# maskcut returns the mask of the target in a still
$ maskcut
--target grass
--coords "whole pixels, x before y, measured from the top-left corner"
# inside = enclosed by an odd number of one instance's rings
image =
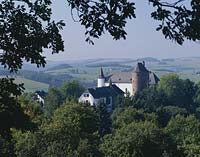
[[[91,81],[96,80],[99,74],[100,70],[100,68],[98,67],[79,67],[75,68],[71,68],[55,70],[47,71],[45,72],[52,75],[67,74],[71,75],[75,79],[85,81]],[[103,68],[104,70],[104,74],[109,73],[110,68]]]
[[[21,77],[17,77],[15,80],[15,83],[20,84],[20,83],[24,83],[25,91],[26,92],[35,92],[37,90],[41,90],[48,91],[49,85],[44,83],[39,82],[27,79]]]

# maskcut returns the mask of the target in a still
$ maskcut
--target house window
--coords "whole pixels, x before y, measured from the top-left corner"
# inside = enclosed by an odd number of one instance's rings
[[[87,100],[84,102],[87,104],[89,104],[89,101]]]
[[[98,104],[105,103],[105,99],[104,98],[100,98],[98,102],[100,103]]]
[[[106,104],[110,104],[110,97],[106,97]]]
[[[85,96],[83,97],[89,97],[89,94],[87,93],[83,95]]]

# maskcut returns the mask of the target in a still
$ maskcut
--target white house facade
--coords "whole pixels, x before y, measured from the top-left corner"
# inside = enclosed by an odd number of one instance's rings
[[[91,104],[89,105],[94,106],[96,106],[102,103],[106,104],[108,112],[109,110],[109,113],[112,109],[113,104],[114,100],[114,98],[118,96],[119,95],[124,95],[124,93],[120,88],[115,85],[111,85],[107,86],[94,88],[90,88],[88,89],[84,92],[82,94],[79,98],[79,103]]]
[[[96,106],[98,102],[98,99],[96,99],[91,95],[93,94],[89,93],[89,91],[86,91],[80,96],[78,101],[81,103],[90,104],[92,106]]]
[[[34,96],[34,98],[32,98],[41,104],[41,106],[44,106],[45,102],[45,100],[44,100],[47,95],[47,93],[46,92],[42,90],[43,91],[35,91]]]

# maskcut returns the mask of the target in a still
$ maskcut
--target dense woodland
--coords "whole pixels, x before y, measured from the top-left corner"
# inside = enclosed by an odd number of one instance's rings
[[[1,149],[1,156],[54,156],[133,156],[138,157],[142,156],[163,157],[195,157],[200,155],[200,83],[196,84],[188,80],[182,80],[175,74],[169,74],[163,76],[157,86],[152,86],[145,89],[133,97],[117,97],[111,114],[107,112],[105,104],[100,104],[96,107],[89,106],[84,104],[78,104],[77,99],[84,89],[77,81],[69,81],[59,88],[50,88],[43,108],[37,102],[32,99],[32,93],[25,93],[17,98],[17,102],[19,103],[23,110],[15,109],[15,113],[18,110],[18,116],[8,119],[6,124],[0,124],[5,126],[9,124],[15,123],[19,120],[21,125],[17,127],[11,127],[10,131],[3,129],[7,127],[1,127],[0,145]]]

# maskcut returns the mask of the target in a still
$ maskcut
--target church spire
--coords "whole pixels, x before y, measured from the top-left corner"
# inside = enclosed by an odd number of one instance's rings
[[[102,67],[101,66],[99,77],[97,83],[97,87],[104,87],[105,85],[105,78]]]
[[[101,66],[99,78],[105,78],[104,75],[102,67]]]

